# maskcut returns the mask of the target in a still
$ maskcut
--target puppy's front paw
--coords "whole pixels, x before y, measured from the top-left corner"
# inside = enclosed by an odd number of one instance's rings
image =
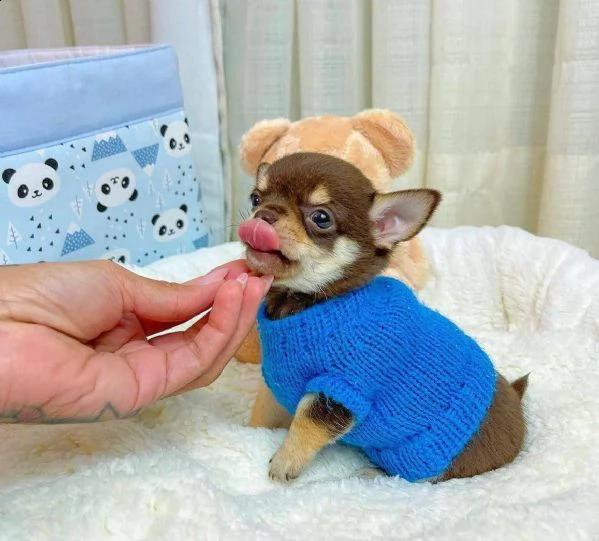
[[[303,469],[305,464],[300,460],[298,456],[288,452],[286,452],[284,448],[280,448],[270,461],[269,475],[270,479],[279,482],[288,482],[297,478]]]

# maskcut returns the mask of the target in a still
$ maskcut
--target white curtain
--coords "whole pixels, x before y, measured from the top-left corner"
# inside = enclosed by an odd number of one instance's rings
[[[581,246],[599,257],[599,1],[595,0],[299,0],[222,0],[225,65],[228,104],[230,147],[232,152],[234,207],[244,209],[250,182],[239,170],[236,149],[242,134],[257,120],[282,116],[295,119],[308,115],[330,114],[351,115],[366,107],[390,108],[405,118],[416,136],[418,154],[411,171],[395,181],[395,186],[426,186],[441,189],[446,197],[433,223],[440,226],[510,224],[539,234],[557,237]]]
[[[60,47],[78,45],[118,45],[150,42],[151,30],[150,3],[146,0],[0,0],[0,50],[30,48]]]
[[[413,169],[395,182],[395,187],[424,186],[440,188],[446,196],[433,224],[441,226],[510,224],[577,244],[599,257],[599,31],[599,0],[278,0],[32,0],[0,0],[0,49],[98,44],[113,45],[154,41],[173,43],[179,52],[186,104],[196,121],[219,123],[227,144],[222,148],[226,182],[212,196],[226,196],[227,214],[219,219],[225,225],[236,221],[238,211],[247,207],[250,180],[240,171],[237,148],[242,134],[258,120],[283,116],[294,119],[324,113],[351,115],[366,107],[388,108],[404,116],[416,136],[417,154]],[[220,109],[208,111],[199,74],[209,66],[197,61],[196,52],[209,39],[216,38],[215,62],[219,64],[220,20],[216,17],[207,25],[206,12],[219,2],[222,15],[226,104],[223,100],[223,81],[219,78]],[[214,208],[214,220],[222,210]]]

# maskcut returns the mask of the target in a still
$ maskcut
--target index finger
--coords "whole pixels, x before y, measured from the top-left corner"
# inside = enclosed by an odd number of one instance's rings
[[[209,370],[226,348],[236,331],[243,300],[243,286],[236,279],[223,284],[217,293],[211,313],[205,316],[191,328],[186,331],[164,335],[152,339],[151,344],[166,353],[168,366],[168,380],[163,394],[168,395],[173,393],[190,382],[200,377]]]
[[[251,271],[245,259],[238,259],[226,263],[219,266],[213,270],[226,268],[230,271],[227,275],[227,280],[231,279],[235,279],[239,276],[244,273],[249,274]]]
[[[249,270],[245,260],[240,259],[228,262],[212,269],[205,275],[191,279],[182,285],[187,286],[202,286],[201,299],[197,297],[200,293],[197,288],[191,290],[184,302],[178,302],[175,308],[171,310],[168,318],[152,319],[145,317],[139,318],[146,335],[150,336],[184,323],[211,307],[218,288],[227,280],[235,279]],[[190,303],[193,296],[202,301],[195,304]],[[220,276],[219,270],[227,271],[226,275]]]
[[[189,383],[184,387],[178,390],[177,394],[189,391],[196,388],[208,385],[218,378],[226,365],[231,359],[251,329],[256,319],[256,314],[261,301],[269,286],[269,281],[250,277],[245,288],[242,305],[234,334],[229,341],[226,347],[220,354],[212,364],[210,368],[197,379]],[[194,328],[192,327],[189,332],[193,332]]]

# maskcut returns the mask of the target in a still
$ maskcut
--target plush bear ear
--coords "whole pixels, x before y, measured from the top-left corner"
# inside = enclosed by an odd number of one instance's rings
[[[372,145],[380,152],[387,166],[391,177],[397,177],[406,171],[412,164],[414,149],[413,135],[402,119],[391,111],[379,109],[373,109],[361,112],[352,118],[352,124],[353,128],[367,138]]]
[[[245,133],[239,147],[242,166],[245,171],[253,177],[256,175],[258,167],[262,162],[265,155],[268,151],[288,130],[291,124],[290,120],[279,118],[281,119],[265,120],[257,123]]]
[[[187,213],[188,209],[187,205],[183,204],[180,206],[180,210],[181,210],[185,213]]]
[[[45,164],[50,167],[56,171],[58,167],[58,162],[54,159],[50,158],[45,161]]]
[[[7,185],[10,181],[12,177],[16,172],[16,170],[10,168],[5,170],[2,174],[2,178]]]
[[[160,215],[158,214],[157,214],[153,216],[151,221],[152,225],[155,225]]]
[[[163,138],[168,128],[168,125],[165,124],[161,126],[160,130],[161,136],[162,134]]]
[[[412,189],[376,195],[369,214],[374,230],[376,244],[381,247],[391,249],[398,243],[408,240],[417,234],[427,223],[441,200],[440,192],[428,189]]]

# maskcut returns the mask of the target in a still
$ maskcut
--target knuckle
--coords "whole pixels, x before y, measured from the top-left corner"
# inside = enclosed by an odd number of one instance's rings
[[[191,330],[184,331],[182,335],[185,341],[186,347],[190,353],[192,358],[196,360],[197,364],[197,368],[198,376],[206,370],[204,354],[202,350],[196,341],[194,335]]]

